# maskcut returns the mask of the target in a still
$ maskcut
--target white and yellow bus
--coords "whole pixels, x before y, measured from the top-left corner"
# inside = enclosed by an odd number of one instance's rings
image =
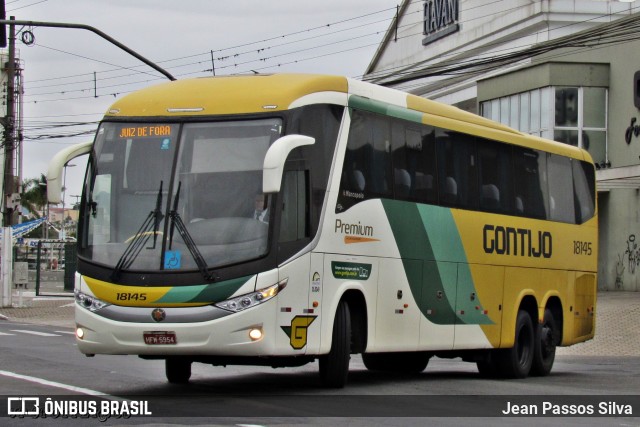
[[[351,354],[361,354],[367,369],[421,373],[432,356],[475,362],[481,374],[519,378],[547,374],[552,369],[556,348],[591,339],[594,335],[597,251],[597,218],[594,167],[586,150],[533,137],[461,110],[401,92],[342,77],[284,74],[191,79],[160,84],[125,96],[109,109],[92,144],[81,144],[62,151],[49,165],[50,200],[60,199],[61,168],[73,157],[90,152],[82,199],[78,233],[78,269],[75,286],[78,349],[85,354],[130,354],[146,359],[165,359],[168,382],[184,383],[190,379],[192,362],[219,365],[299,366],[318,359],[321,383],[338,388],[346,384]]]

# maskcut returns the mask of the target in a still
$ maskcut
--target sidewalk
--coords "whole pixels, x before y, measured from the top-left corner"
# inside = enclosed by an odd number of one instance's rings
[[[596,311],[596,334],[593,340],[564,348],[559,348],[557,352],[558,356],[640,356],[640,292],[599,292]],[[11,321],[27,323],[52,325],[62,327],[74,328],[74,304],[73,297],[36,297],[31,293],[25,292],[23,296],[23,308],[0,308],[0,321]],[[19,301],[15,296],[14,301]]]
[[[556,355],[587,356],[640,356],[640,292],[628,292],[598,292],[596,307],[596,329],[594,339],[586,342],[558,349]]]
[[[19,299],[16,293],[13,297],[14,307],[8,308],[0,308],[0,322],[9,320],[16,322],[38,324],[50,325],[75,329],[74,316],[74,299],[72,294],[66,294],[69,296],[50,296],[36,297],[35,292],[23,291],[22,306],[18,307]]]

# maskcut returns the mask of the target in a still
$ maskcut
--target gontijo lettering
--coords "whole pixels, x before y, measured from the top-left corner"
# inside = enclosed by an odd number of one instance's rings
[[[491,254],[521,256],[525,256],[537,258],[541,257],[548,258],[552,257],[552,236],[550,232],[546,231],[540,231],[534,232],[529,229],[498,226],[488,224],[483,227],[483,246],[485,253]]]

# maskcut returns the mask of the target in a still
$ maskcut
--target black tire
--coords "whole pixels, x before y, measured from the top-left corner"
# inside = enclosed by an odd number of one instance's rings
[[[542,324],[538,324],[536,329],[534,357],[530,374],[536,376],[545,376],[549,374],[552,369],[554,363],[559,333],[556,322],[551,310],[545,308],[544,316]]]
[[[322,385],[326,387],[337,388],[343,388],[346,384],[348,375],[349,367],[351,344],[351,322],[349,306],[345,301],[341,301],[338,306],[335,317],[333,327],[331,348],[329,354],[319,357],[319,372]]]
[[[477,361],[476,364],[481,377],[486,378],[493,378],[498,376],[499,371],[496,366],[496,353],[500,350],[491,350],[488,354],[485,359]]]
[[[495,367],[499,375],[506,378],[526,378],[530,372],[534,356],[534,352],[535,348],[534,339],[535,334],[531,317],[526,311],[520,310],[517,314],[514,347],[507,349],[502,349],[495,353],[496,355]]]
[[[191,376],[191,366],[192,362],[190,360],[176,357],[172,358],[167,358],[165,361],[165,371],[168,382],[172,384],[187,384]]]
[[[368,370],[375,371],[392,372],[412,374],[420,373],[425,370],[430,359],[430,355],[426,352],[399,352],[397,353],[366,353],[362,354],[363,363]]]

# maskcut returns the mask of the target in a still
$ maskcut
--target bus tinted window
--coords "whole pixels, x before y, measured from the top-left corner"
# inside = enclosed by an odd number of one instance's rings
[[[478,147],[478,166],[480,181],[480,209],[491,212],[510,213],[513,205],[512,188],[511,146],[487,140],[479,140]]]
[[[573,184],[571,160],[572,159],[551,154],[548,158],[549,203],[550,220],[571,223],[575,221],[576,215],[575,211],[574,198],[569,196],[573,194]]]
[[[338,203],[335,212],[341,212],[361,201],[374,198],[387,198],[452,207],[570,223],[582,223],[595,215],[595,175],[590,164],[562,156],[491,140],[479,138],[450,130],[384,116],[378,114],[353,110]]]
[[[438,129],[436,133],[436,144],[438,167],[438,176],[440,200],[440,205],[470,209],[477,209],[478,205],[477,176],[475,145],[473,137],[455,132]]]
[[[435,154],[435,129],[430,126],[421,126],[400,122],[394,122],[392,129],[392,157],[394,173],[394,195],[396,199],[416,201],[423,203],[437,203],[436,169]]]
[[[539,219],[547,219],[547,193],[548,189],[546,175],[546,154],[538,151],[519,147],[513,147],[514,173],[514,214]]]
[[[309,176],[310,184],[309,204],[310,208],[310,232],[313,236],[318,228],[323,203],[327,188],[327,184],[334,156],[335,146],[343,114],[343,107],[332,105],[322,104],[318,105],[311,105],[291,110],[291,115],[287,123],[288,133],[305,135],[313,137],[316,141],[314,145],[301,147],[293,151],[289,157],[291,159],[303,160],[310,165],[311,172]]]
[[[372,168],[368,177],[371,183],[369,191],[371,195],[380,196],[391,196],[391,187],[392,181],[391,174],[390,139],[390,121],[382,117],[374,117],[369,130],[371,133],[369,139],[371,147],[364,152],[371,156],[370,160]]]
[[[345,155],[339,205],[337,211],[345,210],[360,201],[373,198],[392,197],[392,190],[390,144],[391,137],[390,120],[383,117],[364,113],[354,110],[352,116],[352,121]]]
[[[581,224],[593,217],[595,213],[595,172],[593,167],[589,163],[576,161],[572,161],[573,169],[573,181],[575,198],[576,214],[576,223]]]

